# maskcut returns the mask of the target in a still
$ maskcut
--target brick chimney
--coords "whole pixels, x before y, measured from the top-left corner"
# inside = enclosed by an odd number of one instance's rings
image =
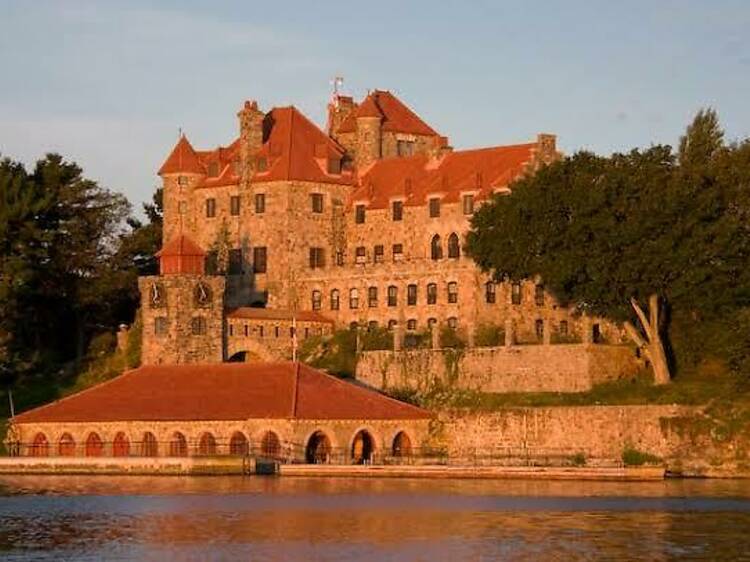
[[[537,144],[535,156],[538,163],[548,164],[556,160],[559,156],[559,155],[556,149],[556,134],[538,133],[536,145]]]
[[[257,102],[253,101],[246,101],[238,114],[240,134],[240,162],[242,173],[250,172],[250,176],[256,170],[257,161],[257,155],[261,148],[263,143],[263,122],[265,116],[263,112],[259,110]]]

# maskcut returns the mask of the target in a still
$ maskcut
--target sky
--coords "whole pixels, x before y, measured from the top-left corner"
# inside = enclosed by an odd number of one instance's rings
[[[659,143],[674,144],[699,107],[717,108],[729,140],[750,137],[750,0],[630,0],[626,2],[576,0],[457,2],[442,0],[357,2],[199,1],[125,2],[0,0],[0,154],[31,164],[48,152],[58,152],[82,166],[87,176],[127,196],[136,207],[149,198],[159,181],[157,170],[183,130],[197,149],[232,143],[238,132],[236,113],[245,99],[257,99],[262,109],[292,104],[323,127],[333,76],[344,76],[344,92],[360,98],[374,88],[392,90],[458,149],[527,142],[540,132],[557,133],[560,148],[568,154],[584,148],[603,154]]]

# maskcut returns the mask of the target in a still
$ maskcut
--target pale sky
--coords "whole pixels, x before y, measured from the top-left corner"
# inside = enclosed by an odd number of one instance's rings
[[[364,3],[216,1],[117,2],[0,0],[0,154],[30,163],[52,150],[78,162],[89,177],[126,194],[135,205],[149,198],[158,180],[156,171],[176,141],[180,126],[198,149],[231,143],[237,134],[236,113],[244,99],[257,99],[264,110],[292,103],[322,127],[333,75],[345,77],[344,91],[360,98],[369,89],[391,89],[458,148],[528,142],[539,132],[554,132],[567,154],[583,147],[603,154],[656,143],[674,144],[695,112],[702,106],[716,107],[730,139],[750,136],[750,0],[513,1],[470,2],[385,0]]]

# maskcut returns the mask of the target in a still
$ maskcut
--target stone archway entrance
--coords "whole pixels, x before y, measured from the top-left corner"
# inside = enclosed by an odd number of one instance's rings
[[[308,464],[322,464],[330,462],[331,448],[331,442],[327,435],[321,431],[316,431],[309,439],[307,444],[305,457]]]
[[[351,459],[354,464],[367,464],[371,462],[375,447],[373,437],[365,430],[361,430],[356,434],[352,443],[351,454]]]

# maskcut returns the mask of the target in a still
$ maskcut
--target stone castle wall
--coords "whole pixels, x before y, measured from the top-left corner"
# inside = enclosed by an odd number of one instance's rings
[[[631,347],[590,344],[559,344],[555,345],[527,345],[504,347],[474,348],[458,350],[446,349],[420,349],[399,351],[368,351],[362,353],[357,364],[356,379],[377,389],[409,389],[425,391],[437,385],[453,388],[496,393],[523,392],[583,392],[591,389],[594,385],[635,375],[642,368]]]
[[[244,361],[266,361],[291,360],[293,347],[292,319],[280,319],[276,320],[236,318],[229,317],[227,321],[227,358],[230,359],[238,353],[245,353]],[[332,333],[332,325],[328,323],[296,320],[296,331],[298,347],[302,345],[310,337],[329,335]]]

